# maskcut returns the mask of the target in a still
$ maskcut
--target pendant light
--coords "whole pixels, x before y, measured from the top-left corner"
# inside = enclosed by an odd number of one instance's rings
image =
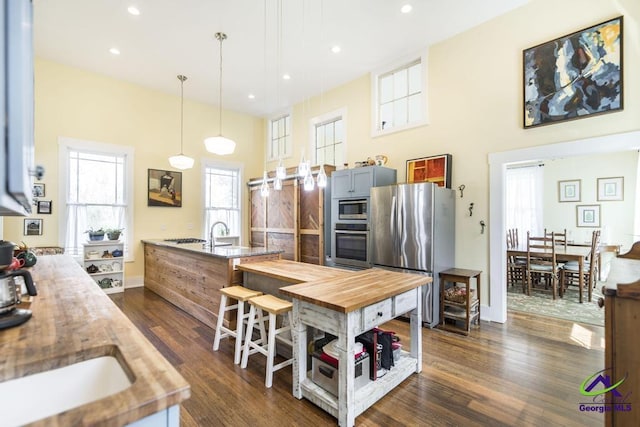
[[[313,191],[313,190],[315,186],[315,182],[312,175],[311,171],[309,168],[303,182],[304,190],[307,191]]]
[[[264,171],[263,176],[262,184],[260,188],[260,193],[262,197],[268,197],[269,195],[268,176],[268,175],[267,171]]]
[[[215,37],[220,43],[220,59],[219,82],[219,135],[214,137],[209,137],[204,140],[205,146],[208,152],[220,155],[225,155],[232,154],[235,149],[236,143],[232,140],[223,136],[222,133],[222,111],[223,107],[222,102],[222,72],[223,68],[222,53],[222,43],[227,37],[226,33],[219,32],[215,33]]]
[[[317,176],[317,186],[320,188],[325,188],[327,185],[327,176],[325,172],[324,165],[323,163],[320,168],[320,170]]]
[[[192,168],[194,164],[194,159],[184,155],[183,152],[183,99],[184,101],[183,91],[184,81],[188,78],[182,74],[177,76],[181,83],[181,114],[180,125],[181,123],[180,132],[180,153],[181,154],[169,157],[169,162],[172,167],[178,169],[183,170]]]
[[[285,179],[286,177],[286,168],[283,166],[282,159],[281,157],[279,160],[279,163],[276,169],[276,177],[281,180]]]

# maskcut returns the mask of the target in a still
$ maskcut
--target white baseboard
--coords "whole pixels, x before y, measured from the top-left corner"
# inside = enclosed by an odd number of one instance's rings
[[[480,316],[481,320],[491,322],[504,323],[504,320],[500,319],[498,319],[492,311],[490,306],[482,305],[481,303],[480,312]]]

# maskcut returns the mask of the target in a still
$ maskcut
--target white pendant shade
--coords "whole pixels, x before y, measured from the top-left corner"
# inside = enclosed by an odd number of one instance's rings
[[[324,169],[324,165],[322,165],[319,172],[317,176],[317,184],[319,188],[325,188],[327,185],[327,176]]]
[[[183,114],[184,95],[183,93],[184,81],[187,80],[187,77],[183,75],[178,75],[177,77],[181,82],[181,103],[180,136],[180,141],[181,149],[180,154],[169,157],[169,162],[172,167],[182,170],[189,169],[193,167],[194,163],[194,159],[184,155],[183,152]]]
[[[172,167],[178,169],[183,170],[192,168],[194,164],[194,159],[191,158],[182,154],[169,157],[169,162]]]
[[[264,171],[263,176],[262,184],[260,189],[260,193],[262,197],[267,197],[269,196],[268,177],[267,171]]]
[[[209,137],[204,140],[204,143],[207,151],[219,155],[228,155],[233,153],[235,149],[236,143],[232,140],[221,135],[214,137]]]

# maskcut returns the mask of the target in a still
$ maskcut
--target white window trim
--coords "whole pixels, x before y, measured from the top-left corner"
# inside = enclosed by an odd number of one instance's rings
[[[403,57],[392,63],[371,72],[370,76],[372,100],[371,104],[372,108],[371,135],[373,138],[427,125],[428,125],[428,98],[427,94],[428,72],[428,48],[417,53]],[[422,86],[421,95],[423,111],[422,120],[400,126],[393,127],[383,130],[378,128],[379,118],[379,81],[380,77],[397,69],[401,68],[419,59],[420,59],[422,71]]]
[[[135,151],[133,147],[64,137],[58,137],[59,153],[59,194],[58,201],[60,208],[66,205],[67,200],[66,185],[69,177],[68,150],[89,151],[102,154],[109,154],[109,155],[125,153],[127,157],[126,167],[124,172],[127,185],[125,186],[126,194],[125,199],[128,206],[125,227],[128,238],[128,250],[125,256],[125,262],[135,262],[134,253],[134,205],[133,194],[135,190],[133,178],[134,158]],[[59,213],[58,218],[59,223],[58,228],[58,241],[59,246],[64,247],[64,236],[66,236],[66,215]]]
[[[285,146],[284,149],[285,153],[281,158],[284,159],[291,158],[293,154],[293,116],[292,111],[288,109],[272,116],[268,118],[266,125],[267,127],[267,139],[266,144],[267,161],[278,161],[280,157],[274,157],[271,147],[272,137],[272,121],[279,119],[288,115],[290,121],[291,131],[288,146]]]
[[[309,124],[309,138],[307,148],[313,155],[312,163],[317,166],[318,164],[315,147],[315,129],[316,125],[340,118],[342,120],[343,132],[343,158],[346,159],[347,151],[347,110],[346,106],[341,108],[310,119]],[[341,165],[335,165],[337,169]]]
[[[201,223],[203,227],[202,232],[202,239],[209,240],[208,230],[204,230],[204,226],[206,223],[206,185],[204,185],[204,178],[206,175],[206,168],[233,168],[239,170],[239,201],[240,223],[240,229],[238,234],[240,244],[242,244],[244,226],[244,198],[244,163],[238,162],[215,160],[208,158],[204,158],[201,162],[201,171],[200,175],[203,183],[202,187],[201,196],[202,215]]]

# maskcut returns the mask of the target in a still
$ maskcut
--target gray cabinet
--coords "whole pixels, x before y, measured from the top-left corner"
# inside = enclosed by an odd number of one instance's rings
[[[343,170],[333,172],[332,177],[332,198],[369,197],[370,188],[374,186],[390,185],[396,183],[396,170],[378,166],[370,166]]]

